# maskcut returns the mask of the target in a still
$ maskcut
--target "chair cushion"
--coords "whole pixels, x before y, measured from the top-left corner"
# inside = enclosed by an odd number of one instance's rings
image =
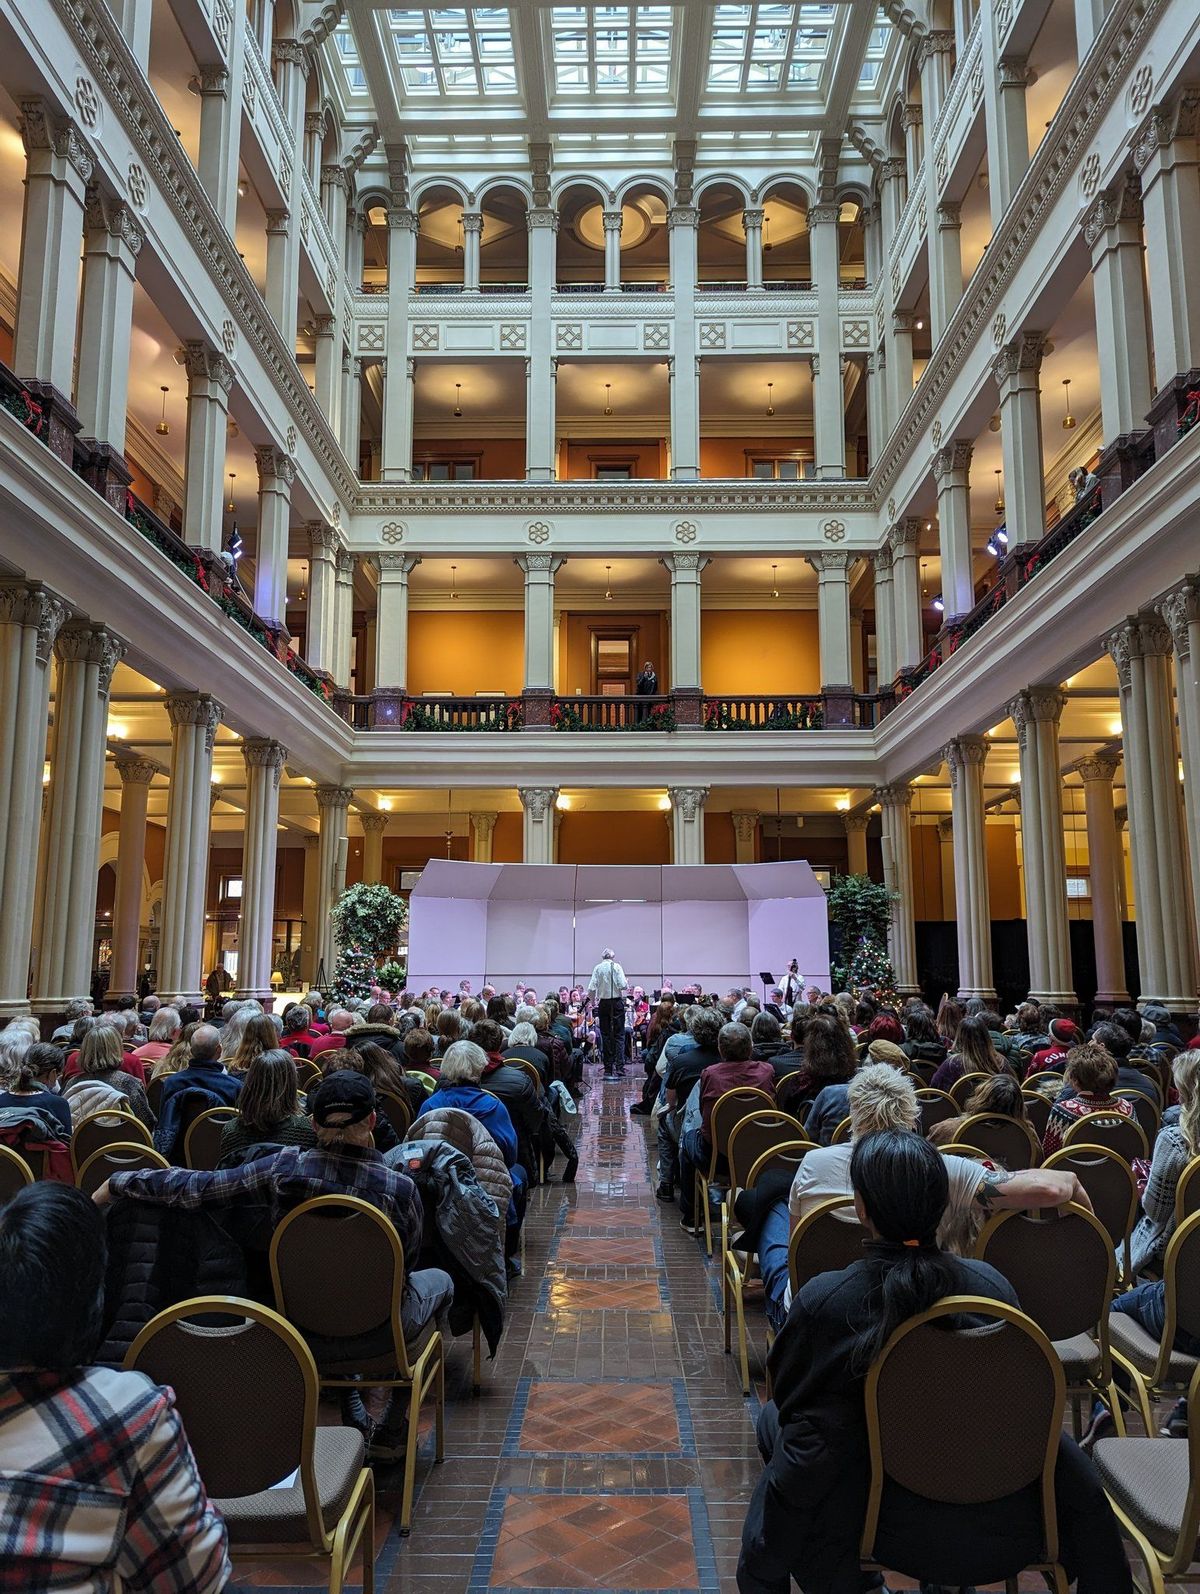
[[[1092,1458],[1110,1497],[1165,1557],[1173,1554],[1182,1523],[1189,1481],[1188,1440],[1156,1437],[1152,1438],[1109,1438],[1100,1440],[1092,1449]]]
[[[1102,1364],[1100,1349],[1095,1339],[1085,1333],[1063,1340],[1053,1342],[1053,1347],[1062,1364],[1068,1384],[1078,1384],[1100,1375]]]
[[[1140,1372],[1149,1377],[1154,1373],[1160,1344],[1128,1313],[1112,1312],[1109,1318],[1110,1345],[1119,1352]],[[1173,1383],[1187,1384],[1197,1365],[1197,1359],[1174,1350],[1169,1359],[1168,1378]]]
[[[213,1502],[227,1521],[231,1544],[310,1543],[302,1486],[299,1477],[290,1488],[264,1490],[251,1495],[220,1499]],[[314,1445],[314,1466],[325,1531],[333,1532],[347,1505],[365,1459],[365,1442],[357,1429],[344,1427],[317,1427]]]

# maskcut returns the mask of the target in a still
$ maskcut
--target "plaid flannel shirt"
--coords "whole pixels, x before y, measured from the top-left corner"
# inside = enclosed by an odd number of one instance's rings
[[[0,1372],[0,1590],[7,1594],[107,1594],[117,1586],[126,1594],[217,1594],[231,1577],[225,1523],[208,1501],[169,1389],[158,1387],[141,1374],[93,1366],[64,1373],[31,1370]]]

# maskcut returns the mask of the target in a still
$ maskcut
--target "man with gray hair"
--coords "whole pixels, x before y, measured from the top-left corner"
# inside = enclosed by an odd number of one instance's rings
[[[611,948],[604,948],[600,962],[594,966],[588,985],[588,994],[596,999],[598,1020],[605,1079],[621,1078],[624,1073],[624,1035],[625,993],[628,987],[628,981]]]

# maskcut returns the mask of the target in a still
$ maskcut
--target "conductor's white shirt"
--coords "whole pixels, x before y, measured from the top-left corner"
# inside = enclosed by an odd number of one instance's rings
[[[587,992],[599,1000],[620,998],[626,990],[628,983],[621,965],[613,959],[603,959],[593,968]]]

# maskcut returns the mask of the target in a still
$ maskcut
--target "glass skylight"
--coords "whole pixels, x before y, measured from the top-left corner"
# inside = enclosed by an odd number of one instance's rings
[[[480,7],[472,8],[410,9],[390,8],[386,14],[403,90],[408,95],[466,97],[491,96],[517,98],[518,86],[511,23],[507,8]]]
[[[824,61],[828,58],[835,21],[835,7],[831,4],[784,4],[771,0],[760,0],[756,3],[718,4],[715,8],[712,42],[706,79],[708,91],[725,97],[745,93],[781,92],[789,89],[819,86]]]
[[[623,95],[668,96],[672,74],[673,10],[669,5],[604,5],[580,4],[551,8],[550,23],[554,92],[560,96]]]
[[[347,85],[352,93],[364,93],[367,89],[366,77],[362,67],[355,38],[349,23],[343,22],[334,30],[333,39],[346,76]]]

